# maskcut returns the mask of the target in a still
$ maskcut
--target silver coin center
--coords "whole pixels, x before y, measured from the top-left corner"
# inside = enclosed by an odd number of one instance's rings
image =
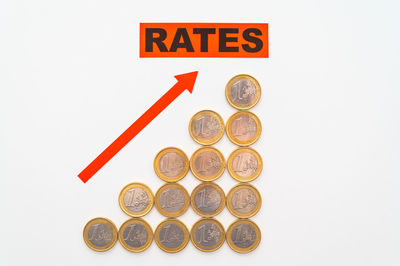
[[[255,209],[257,204],[257,200],[256,196],[252,190],[245,188],[241,188],[234,192],[233,196],[232,197],[232,203],[233,209],[240,213],[246,214],[251,212]]]
[[[192,130],[196,136],[202,139],[208,140],[212,139],[216,137],[220,129],[220,125],[217,119],[214,117],[210,115],[202,115],[193,121],[192,126]]]
[[[148,233],[145,227],[141,224],[137,223],[133,223],[125,227],[124,231],[123,232],[123,239],[126,244],[134,248],[139,248],[145,245],[148,240]]]
[[[232,232],[230,237],[234,244],[235,245],[240,248],[248,248],[252,246],[256,240],[257,236],[256,232],[253,227],[247,224],[239,224],[233,228]]]
[[[256,86],[249,80],[245,79],[241,79],[237,81],[231,86],[231,92],[232,100],[237,103],[243,105],[247,105],[251,103],[254,99],[256,95]]]
[[[256,171],[258,166],[257,158],[252,154],[248,152],[241,152],[235,156],[232,163],[232,167],[235,173],[241,177],[249,177],[253,175]]]
[[[215,224],[211,223],[204,223],[197,227],[195,233],[196,238],[196,242],[200,245],[207,247],[212,247],[216,245],[219,241],[221,237],[221,233],[219,229]]]
[[[168,212],[173,212],[171,213],[177,212],[182,209],[185,203],[185,197],[181,190],[180,190],[176,188],[168,188],[163,191],[162,192],[160,196],[160,204],[161,208]]]
[[[196,192],[195,197],[195,202],[196,206],[199,210],[203,212],[210,213],[216,211],[219,207],[221,203],[222,200],[220,195],[216,189],[211,186],[206,186]]]
[[[231,126],[231,132],[233,136],[237,139],[241,141],[248,141],[252,139],[255,135],[257,131],[257,125],[254,119],[247,115],[241,115],[237,117],[236,117],[232,123]]]
[[[113,235],[112,228],[107,225],[108,224],[102,223],[96,223],[92,225],[91,225],[88,231],[88,239],[94,246],[103,247],[108,245],[112,241]]]
[[[149,203],[149,199],[147,193],[141,188],[130,188],[125,194],[123,199],[125,204],[126,208],[134,212],[138,212],[142,211],[147,207]]]
[[[221,167],[221,162],[218,156],[215,152],[211,151],[206,151],[199,153],[196,157],[194,163],[195,168],[197,173],[201,174],[203,176],[208,177],[213,176],[218,173]]]
[[[161,157],[159,163],[159,168],[161,172],[165,175],[169,177],[175,177],[182,173],[185,164],[184,160],[178,153],[174,152],[168,152]]]
[[[174,224],[169,224],[164,226],[163,226],[159,233],[159,239],[162,244],[166,247],[170,249],[174,249],[179,247],[183,243],[184,239],[184,233],[182,229],[178,226]]]

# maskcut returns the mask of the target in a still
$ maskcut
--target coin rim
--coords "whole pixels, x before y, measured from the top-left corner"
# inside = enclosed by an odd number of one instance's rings
[[[190,234],[190,238],[193,245],[198,249],[204,252],[212,252],[218,249],[222,246],[225,241],[225,230],[223,226],[217,219],[209,217],[203,217],[205,218],[201,218],[194,223],[191,229]],[[200,225],[208,222],[213,223],[217,225],[217,227],[219,227],[221,233],[221,237],[217,244],[211,247],[207,247],[207,248],[198,244],[195,240],[195,233],[196,227],[200,226]]]
[[[261,207],[262,201],[261,195],[257,189],[252,185],[248,183],[240,183],[231,188],[227,195],[226,200],[226,204],[227,208],[231,214],[239,218],[249,218],[253,216],[258,213]],[[233,206],[231,201],[233,196],[233,193],[241,187],[243,187],[243,186],[253,191],[256,197],[257,201],[256,207],[254,210],[247,214],[240,213],[234,210]]]
[[[147,249],[151,244],[153,240],[153,231],[151,227],[144,219],[140,218],[130,218],[121,225],[118,234],[119,241],[123,247],[127,250],[131,252],[138,253],[143,251]],[[126,227],[132,223],[136,223],[140,224],[144,226],[148,234],[148,238],[145,244],[142,246],[138,248],[134,248],[128,245],[123,238],[123,233]]]
[[[192,173],[195,177],[201,181],[205,181],[207,182],[214,181],[220,177],[222,176],[222,175],[225,171],[226,166],[226,162],[224,157],[222,153],[217,149],[213,147],[209,146],[205,146],[196,150],[192,155],[190,159],[190,169]],[[210,150],[215,151],[217,155],[223,164],[221,168],[213,177],[209,178],[205,178],[194,170],[194,156],[203,150]]]
[[[85,226],[83,232],[83,238],[86,245],[91,249],[98,252],[103,252],[111,249],[116,243],[118,239],[118,230],[114,223],[110,220],[108,218],[102,217],[97,217],[88,221]],[[109,225],[111,229],[113,234],[112,239],[109,244],[104,247],[99,247],[94,245],[89,241],[88,236],[88,232],[90,227],[94,224],[99,222],[102,223]]]
[[[251,220],[249,219],[238,219],[229,225],[229,226],[226,232],[226,243],[227,241],[229,247],[236,252],[241,253],[248,253],[256,249],[261,241],[261,231],[257,224]],[[230,237],[234,227],[239,224],[243,224],[243,223],[251,225],[255,230],[257,234],[256,241],[250,247],[246,248],[242,248],[238,247],[235,245]]]
[[[174,147],[166,147],[158,152],[154,160],[153,166],[156,174],[159,178],[167,182],[175,182],[180,180],[186,176],[189,170],[189,160],[187,156],[181,149]],[[175,152],[177,153],[183,158],[184,162],[184,168],[180,174],[178,176],[174,177],[169,177],[163,174],[160,169],[159,166],[159,161],[163,155],[164,155],[169,152]]]
[[[259,101],[261,97],[261,87],[259,83],[253,76],[246,74],[240,74],[231,78],[228,82],[225,87],[225,95],[228,102],[231,106],[239,110],[247,110],[255,106]],[[234,101],[230,92],[232,85],[237,81],[241,79],[245,79],[249,80],[255,85],[256,89],[256,95],[255,99],[250,105],[246,105],[237,103]]]
[[[228,171],[231,176],[231,177],[240,182],[250,182],[254,180],[259,177],[262,171],[263,167],[263,161],[261,155],[254,149],[250,147],[240,147],[236,149],[229,155],[227,162],[227,167]],[[242,152],[248,152],[252,154],[256,157],[257,161],[257,169],[254,174],[249,177],[242,177],[237,174],[233,169],[233,161],[236,155]]]
[[[189,129],[189,133],[192,139],[196,142],[202,145],[206,145],[207,146],[212,145],[218,142],[223,136],[225,132],[225,124],[222,118],[219,114],[214,111],[210,110],[202,110],[194,114],[190,120],[188,128]],[[199,139],[192,131],[192,124],[195,119],[201,115],[203,115],[203,113],[213,116],[217,119],[220,125],[220,129],[216,136],[210,140]]]
[[[215,216],[222,212],[225,207],[226,203],[225,194],[223,190],[220,186],[215,183],[211,182],[202,182],[193,189],[191,195],[191,206],[195,213],[201,216],[206,218],[210,218]],[[215,211],[211,213],[207,213],[200,210],[197,206],[195,202],[195,197],[197,193],[201,188],[206,187],[206,186],[210,186],[214,188],[220,194],[221,198],[221,202],[219,206]]]
[[[189,235],[189,231],[185,224],[179,220],[174,218],[168,218],[159,224],[158,225],[154,233],[154,238],[157,245],[160,249],[166,252],[171,253],[176,253],[184,249],[187,245],[189,241],[190,236]],[[159,238],[159,233],[162,227],[167,224],[174,224],[178,226],[180,226],[184,233],[184,238],[182,244],[176,248],[172,249],[170,249],[164,246],[161,242]]]
[[[262,130],[262,127],[260,119],[253,113],[249,111],[238,111],[229,117],[226,127],[226,133],[230,141],[235,144],[242,147],[251,145],[253,144],[260,138]],[[232,135],[231,128],[233,122],[236,117],[240,116],[243,115],[247,115],[251,117],[255,121],[257,128],[256,132],[253,138],[248,141],[241,141],[236,138]]]
[[[119,195],[119,205],[123,212],[132,217],[141,217],[145,215],[150,212],[153,207],[154,203],[154,196],[150,188],[146,185],[142,183],[137,182],[133,182],[126,185],[121,191]],[[143,210],[137,213],[130,210],[126,207],[124,203],[123,196],[126,192],[129,189],[134,187],[139,187],[143,189],[147,194],[149,199],[149,205]]]
[[[182,215],[188,210],[190,203],[190,198],[189,194],[185,188],[181,185],[177,183],[169,183],[162,185],[157,191],[155,195],[155,206],[158,211],[164,216],[171,218],[173,218],[178,217]],[[161,208],[160,202],[160,198],[162,191],[169,187],[171,187],[179,189],[183,194],[185,199],[184,202],[183,208],[176,212],[170,213]]]

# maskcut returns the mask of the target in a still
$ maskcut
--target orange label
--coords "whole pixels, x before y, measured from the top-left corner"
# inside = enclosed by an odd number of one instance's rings
[[[268,58],[268,23],[140,23],[140,57],[220,57],[243,58]]]

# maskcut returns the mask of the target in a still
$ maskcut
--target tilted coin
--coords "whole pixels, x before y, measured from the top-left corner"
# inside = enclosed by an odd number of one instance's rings
[[[119,230],[119,240],[122,246],[129,251],[134,252],[141,252],[148,248],[151,244],[153,239],[153,232],[149,224],[144,220],[140,218],[131,218],[122,224]]]
[[[226,240],[229,246],[235,251],[241,253],[248,253],[256,249],[259,244],[261,240],[261,232],[259,228],[255,223],[248,219],[238,219],[229,226],[226,235]]]
[[[190,233],[192,242],[195,247],[199,250],[209,252],[217,250],[221,247],[225,240],[225,230],[220,222],[213,218],[202,218],[195,223],[192,228]]]
[[[211,145],[217,142],[221,139],[224,134],[224,124],[223,120],[220,115],[213,111],[208,110],[204,110],[195,114],[191,119],[189,123],[189,131],[190,135],[194,140],[200,144],[205,145]]]
[[[226,86],[225,90],[225,94],[228,101],[230,105],[237,109],[244,110],[249,109],[257,104],[261,96],[261,88],[257,80],[253,77],[249,75],[242,74],[234,77],[230,79]]]
[[[190,198],[188,193],[184,187],[176,183],[167,183],[158,189],[155,196],[155,205],[158,211],[163,215],[167,217],[176,217],[180,216],[185,213],[188,209],[190,204]]]
[[[206,217],[212,217],[218,214],[224,209],[225,205],[225,196],[224,192],[217,184],[209,182],[205,182],[195,187],[191,194],[191,204],[194,211],[201,216]]]
[[[226,201],[227,207],[230,212],[235,216],[239,218],[248,218],[256,214],[260,210],[261,206],[261,200],[262,202],[261,196],[257,189],[253,185],[241,183],[233,187],[228,193]]]
[[[194,152],[190,160],[190,168],[192,172],[195,177],[202,181],[214,181],[222,175],[225,170],[225,160],[221,152],[216,149],[212,147],[202,147]]]
[[[177,148],[173,147],[169,147],[160,151],[155,158],[154,163],[154,168],[156,173],[158,177],[167,182],[174,182],[178,181],[184,177],[187,173],[189,169],[189,162],[188,158],[185,153],[181,150]]]
[[[233,178],[240,182],[248,182],[253,180],[257,178],[260,174],[262,170],[263,166],[262,159],[258,152],[253,149],[246,147],[242,147],[244,148],[239,148],[232,152],[229,157],[227,163],[227,167],[228,171]]]
[[[163,251],[171,253],[175,253],[180,251],[185,248],[188,243],[189,239],[189,232],[186,226],[180,221],[176,219],[170,218],[158,224],[154,235],[156,243]]]
[[[83,232],[83,237],[85,242],[87,246],[93,250],[98,251],[106,251],[112,248],[115,244],[117,240],[118,236],[118,232],[116,227],[113,222],[106,218],[99,217],[91,220],[85,225]]]
[[[262,128],[261,123],[258,117],[254,114],[250,112],[246,111],[239,111],[231,116],[228,120],[227,124],[227,128],[226,130],[228,138],[235,144],[241,146],[248,146],[256,142],[259,138],[261,134]]]
[[[119,204],[121,208],[124,212],[130,216],[135,217],[140,217],[145,215],[152,209],[154,202],[154,197],[149,187],[141,183],[132,183],[125,186],[120,193],[119,198]]]

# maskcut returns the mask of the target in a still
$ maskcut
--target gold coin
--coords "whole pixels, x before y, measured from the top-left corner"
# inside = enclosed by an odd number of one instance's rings
[[[227,128],[226,130],[228,138],[235,144],[241,146],[248,146],[256,142],[259,138],[261,134],[262,128],[261,123],[258,117],[254,114],[250,112],[246,111],[239,111],[231,116],[228,120],[227,124]]]
[[[261,232],[259,228],[255,223],[248,219],[238,219],[229,226],[226,235],[226,240],[231,249],[239,253],[248,253],[256,249],[259,244],[261,240]]]
[[[166,252],[175,253],[180,251],[185,248],[188,243],[189,239],[189,232],[186,226],[180,221],[176,219],[169,218],[158,225],[155,231],[155,241],[159,248]]]
[[[211,145],[217,142],[221,139],[224,134],[224,122],[220,115],[213,111],[208,110],[204,110],[195,114],[191,119],[189,123],[189,131],[190,135],[193,139],[195,141],[200,144],[205,145]]]
[[[148,223],[144,220],[140,218],[131,218],[122,224],[119,230],[119,240],[122,246],[129,251],[137,253],[137,252],[141,252],[147,249],[151,245],[153,238],[153,233],[152,229]]]
[[[237,109],[244,110],[250,109],[257,104],[261,97],[261,88],[257,80],[253,77],[245,74],[241,74],[233,77],[228,82],[225,88],[225,93],[227,100],[231,106]]]
[[[190,160],[190,168],[192,172],[195,177],[202,181],[214,181],[222,175],[225,170],[225,160],[221,152],[215,148],[211,147],[202,147],[194,152]]]
[[[225,240],[225,230],[220,222],[213,218],[202,218],[195,223],[192,228],[190,234],[193,245],[198,249],[202,251],[209,252],[215,251],[221,247]]]
[[[185,153],[181,150],[177,148],[173,147],[169,147],[160,151],[155,158],[154,163],[154,168],[156,173],[158,177],[167,182],[174,182],[178,181],[184,177],[187,173],[189,169],[189,162],[188,158]]]
[[[242,147],[244,148],[239,148],[232,152],[228,158],[227,167],[228,171],[233,178],[240,182],[248,182],[253,180],[257,178],[260,174],[262,170],[263,166],[263,162],[261,157],[258,152],[251,148],[247,147]]]
[[[191,205],[193,210],[199,215],[203,217],[212,217],[217,215],[224,209],[225,205],[225,195],[223,190],[217,184],[210,182],[204,182],[195,187],[191,194]]]
[[[190,204],[190,198],[188,193],[184,187],[177,183],[167,183],[159,188],[155,196],[155,206],[159,212],[163,215],[167,217],[176,217],[180,216],[185,213],[188,209]]]
[[[227,207],[230,212],[235,216],[239,218],[248,218],[253,216],[260,210],[261,206],[261,200],[262,202],[261,196],[257,189],[253,185],[241,183],[233,187],[228,193],[226,201]]]
[[[117,240],[118,236],[118,232],[116,227],[113,222],[106,218],[99,217],[91,220],[85,225],[83,232],[83,237],[85,242],[87,246],[93,250],[98,251],[106,251],[112,248],[115,244]]]
[[[121,208],[124,212],[130,216],[135,217],[140,217],[145,215],[152,209],[154,202],[154,197],[149,187],[141,183],[132,183],[125,186],[120,193],[119,198],[119,204]]]

